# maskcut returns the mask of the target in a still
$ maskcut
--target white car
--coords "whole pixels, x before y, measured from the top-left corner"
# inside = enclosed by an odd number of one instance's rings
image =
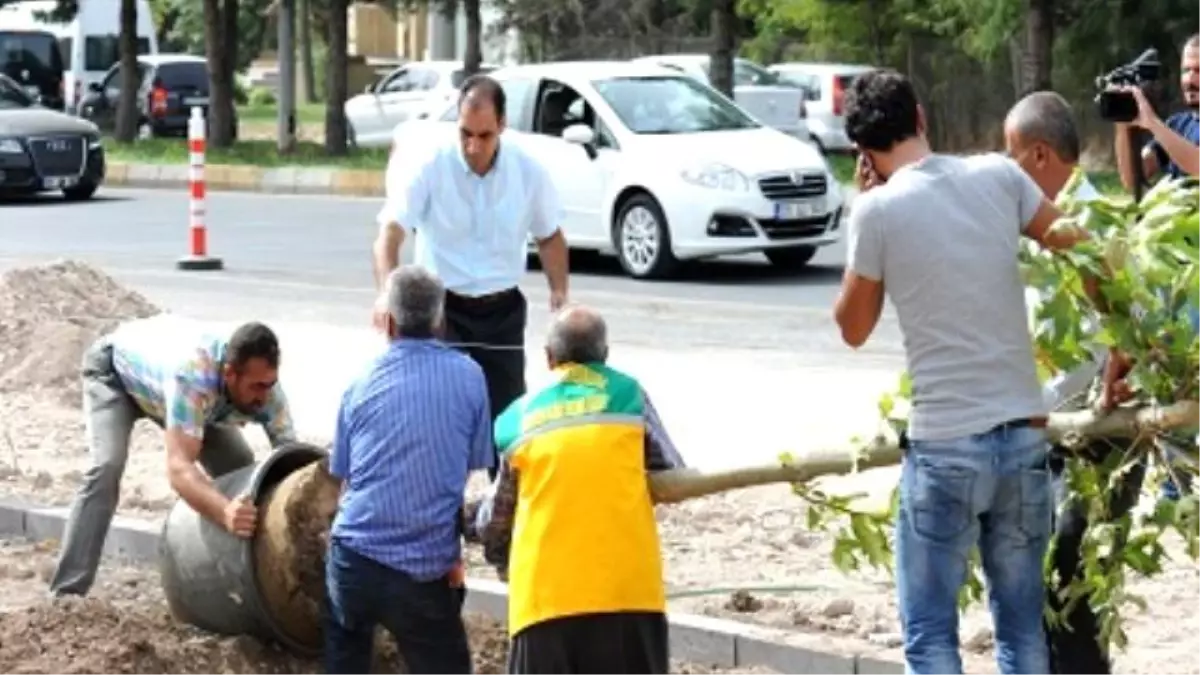
[[[570,247],[616,254],[625,270],[636,279],[670,277],[683,260],[762,251],[776,265],[798,268],[806,264],[819,248],[839,239],[844,196],[823,157],[813,145],[761,124],[708,85],[668,68],[629,62],[562,62],[508,67],[492,72],[506,93],[508,126],[502,141],[519,143],[544,164],[556,183],[564,208],[562,225]],[[406,123],[397,130],[396,164],[410,154],[421,154],[421,144],[457,136],[457,104],[452,102],[436,120]]]
[[[765,124],[800,139],[807,140],[810,136],[806,121],[807,113],[804,89],[788,81],[781,81],[778,76],[752,61],[735,57],[733,67],[734,100],[739,106]],[[674,69],[711,84],[709,69],[711,57],[706,54],[672,54],[638,57],[634,62],[654,64]]]
[[[433,112],[440,112],[446,102],[457,97],[459,87],[465,78],[462,61],[421,61],[408,63],[395,69],[376,82],[368,86],[366,91],[347,100],[344,108],[354,144],[360,147],[386,147],[391,141],[392,132],[396,125],[410,119],[423,119]],[[485,73],[495,69],[494,64],[484,64],[480,70]]]
[[[854,64],[819,63],[806,63],[790,62],[771,65],[767,69],[781,78],[803,87],[808,91],[807,102],[807,118],[809,131],[816,142],[827,152],[849,152],[853,145],[846,136],[842,106],[844,93],[854,78],[861,74],[875,70],[873,66]]]

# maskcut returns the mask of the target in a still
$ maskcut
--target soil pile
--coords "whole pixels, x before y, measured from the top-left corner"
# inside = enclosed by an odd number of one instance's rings
[[[262,498],[260,534],[254,539],[256,573],[266,606],[281,628],[297,642],[315,647],[321,644],[320,618],[325,586],[324,554],[339,495],[339,484],[328,472],[328,459],[324,458],[293,472]]]
[[[98,269],[78,261],[59,261],[50,264],[11,269],[0,276],[0,392],[24,391],[45,394],[66,405],[79,405],[79,368],[83,353],[95,338],[111,330],[124,320],[158,314],[162,311],[143,296],[125,287]]]

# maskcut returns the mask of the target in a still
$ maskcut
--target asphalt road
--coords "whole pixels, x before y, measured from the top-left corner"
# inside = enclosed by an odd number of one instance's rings
[[[206,318],[315,321],[364,326],[373,296],[369,254],[380,200],[210,192],[208,203],[209,249],[225,261],[224,272],[177,272],[174,260],[187,253],[187,200],[184,191],[103,189],[92,202],[72,205],[50,196],[0,205],[0,269],[33,261],[69,257],[93,262],[173,310]],[[613,258],[579,255],[572,259],[572,298],[599,307],[609,318],[612,341],[670,348],[730,348],[789,352],[827,365],[832,357],[859,365],[881,361],[895,366],[901,353],[898,331],[888,309],[872,343],[855,355],[841,343],[830,315],[846,251],[840,243],[822,251],[811,266],[790,274],[771,268],[760,255],[694,264],[679,281],[639,282],[626,278]],[[534,266],[522,283],[531,305],[531,331],[536,333],[545,317],[545,280]]]

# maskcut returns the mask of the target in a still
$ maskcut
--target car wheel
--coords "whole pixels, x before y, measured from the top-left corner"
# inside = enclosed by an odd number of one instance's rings
[[[630,276],[639,279],[652,279],[663,278],[673,275],[679,267],[679,262],[673,253],[668,223],[657,201],[647,193],[639,192],[624,200],[618,210],[614,225],[614,244],[621,265]]]
[[[64,198],[68,201],[84,201],[90,199],[98,189],[99,185],[93,182],[82,182],[74,187],[63,189]]]
[[[816,246],[798,246],[795,247],[770,249],[764,252],[771,264],[784,269],[799,269],[808,264],[818,251]]]

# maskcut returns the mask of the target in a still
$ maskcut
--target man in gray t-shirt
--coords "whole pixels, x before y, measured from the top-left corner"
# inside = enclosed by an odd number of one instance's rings
[[[1078,234],[1049,228],[1061,214],[1015,161],[997,154],[963,158],[932,154],[924,135],[924,117],[910,82],[894,71],[884,70],[858,76],[845,96],[846,130],[859,150],[858,178],[862,191],[851,209],[848,265],[835,312],[845,342],[861,347],[877,324],[885,294],[897,311],[913,386],[913,405],[901,481],[895,548],[897,588],[907,669],[911,673],[961,673],[956,598],[965,579],[970,549],[979,546],[995,615],[998,665],[1001,673],[1045,673],[1049,667],[1042,617],[1044,594],[1042,562],[1051,534],[1051,485],[1047,467],[1046,408],[1038,380],[1017,257],[1022,235],[1054,249],[1072,245]]]

